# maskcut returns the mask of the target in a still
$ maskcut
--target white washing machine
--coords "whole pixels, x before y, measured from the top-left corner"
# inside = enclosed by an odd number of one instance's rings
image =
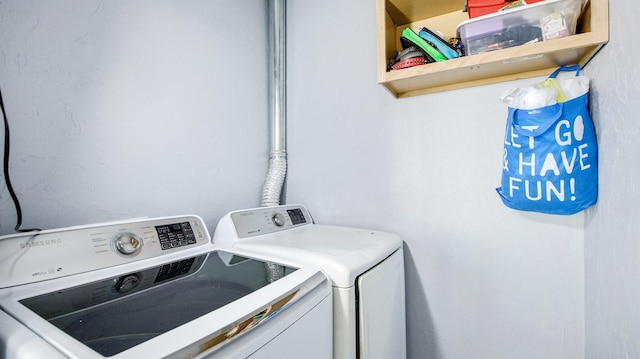
[[[294,260],[279,261],[267,255],[216,250],[202,220],[196,216],[180,216],[102,224],[0,237],[0,358],[70,358],[85,359],[110,357],[114,359],[135,358],[332,358],[332,291],[330,281],[320,270]],[[265,262],[275,262],[284,267],[283,277],[273,282],[267,280]]]
[[[329,276],[333,284],[334,326],[334,359],[406,358],[405,284],[404,279],[403,243],[399,236],[376,231],[314,224],[306,208],[299,205],[284,206],[256,208],[231,212],[220,220],[213,236],[214,246],[231,250],[240,250],[255,254],[267,254],[281,261],[294,259],[319,268]]]

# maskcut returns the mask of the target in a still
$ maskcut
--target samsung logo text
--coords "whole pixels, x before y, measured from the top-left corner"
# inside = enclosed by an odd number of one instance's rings
[[[20,248],[23,249],[33,248],[38,247],[43,247],[47,246],[60,244],[62,243],[62,239],[52,239],[48,240],[39,240],[31,242],[23,243],[20,244]]]

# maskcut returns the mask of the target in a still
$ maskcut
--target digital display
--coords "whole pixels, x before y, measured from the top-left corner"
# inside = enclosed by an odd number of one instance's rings
[[[189,222],[184,222],[167,225],[157,226],[155,228],[157,232],[162,250],[170,249],[193,244],[196,244],[196,237]]]
[[[301,209],[297,208],[297,209],[286,210],[290,218],[293,225],[302,224],[302,223],[306,223],[306,220],[303,213]]]

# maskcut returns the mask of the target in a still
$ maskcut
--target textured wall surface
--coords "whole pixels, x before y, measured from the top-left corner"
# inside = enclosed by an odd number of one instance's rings
[[[494,189],[499,185],[506,109],[498,99],[506,89],[536,83],[540,78],[440,93],[397,100],[376,83],[375,9],[371,1],[329,1],[318,2],[289,1],[289,78],[290,170],[287,194],[288,203],[306,203],[317,222],[372,228],[398,233],[405,239],[408,328],[408,353],[411,358],[573,359],[584,358],[584,213],[566,217],[517,212],[504,207]]]
[[[219,217],[231,209],[258,206],[268,153],[266,30],[266,3],[244,0],[212,1],[99,1],[95,0],[31,1],[0,1],[0,81],[11,129],[11,152],[10,175],[22,205],[25,227],[48,228],[135,217],[194,213],[203,216],[209,225],[214,225]],[[3,183],[0,187],[0,233],[11,233],[16,221],[15,210]],[[252,33],[255,43],[239,52],[236,26],[246,24],[265,30]]]
[[[637,284],[640,277],[640,188],[640,122],[638,116],[638,108],[640,92],[640,69],[637,58],[640,46],[636,40],[640,34],[637,24],[637,3],[630,0],[610,1],[610,41],[586,69],[586,74],[592,78],[592,114],[597,127],[599,143],[599,204],[587,211],[585,217],[586,357],[590,359],[611,358],[640,358],[640,289]]]

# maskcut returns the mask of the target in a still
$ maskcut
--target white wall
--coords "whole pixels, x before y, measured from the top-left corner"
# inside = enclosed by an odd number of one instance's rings
[[[375,10],[373,2],[328,0],[311,2],[289,1],[288,105],[290,168],[286,201],[306,204],[318,222],[372,228],[399,233],[405,241],[408,305],[408,353],[411,358],[498,358],[567,359],[584,357],[584,214],[565,217],[516,212],[504,207],[494,190],[499,184],[506,108],[499,102],[499,96],[507,89],[541,80],[533,79],[396,100],[376,83]]]
[[[66,0],[62,1],[0,0],[0,82],[11,130],[11,158],[10,175],[24,211],[23,227],[48,228],[126,218],[194,213],[202,215],[210,226],[229,210],[258,205],[268,157],[267,84],[266,3],[248,0],[190,1],[149,0],[131,1]],[[0,186],[0,234],[12,233],[17,217],[3,182]],[[250,31],[251,41],[239,36]]]
[[[586,326],[586,357],[591,359],[612,358],[640,358],[640,288],[637,284],[640,277],[640,223],[639,219],[640,207],[640,147],[639,143],[640,123],[638,116],[638,108],[640,92],[640,68],[637,55],[640,51],[637,9],[637,2],[630,0],[610,1],[610,41],[589,65],[586,72],[592,78],[595,89],[592,94],[592,114],[596,121],[599,144],[599,204],[586,212],[585,222]]]

